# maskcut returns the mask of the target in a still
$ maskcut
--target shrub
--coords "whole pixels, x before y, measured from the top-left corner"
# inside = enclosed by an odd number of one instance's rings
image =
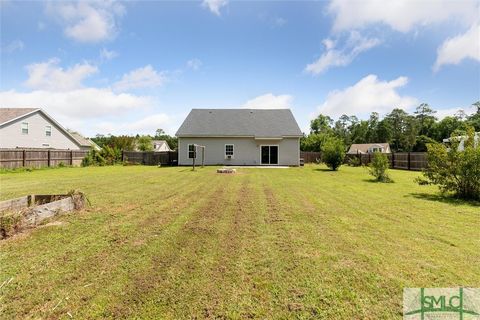
[[[427,145],[427,167],[422,173],[427,180],[417,179],[417,183],[426,183],[438,185],[442,192],[452,192],[458,197],[468,199],[480,200],[480,146],[474,144],[474,133],[473,128],[469,127],[467,131],[467,136],[462,138],[457,138],[453,137],[449,140],[451,144],[449,148],[442,144],[438,143],[432,143]],[[464,148],[458,148],[463,139]]]
[[[325,140],[322,149],[322,161],[331,169],[335,171],[341,166],[344,160],[345,156],[345,146],[342,140],[334,137],[330,137]]]
[[[91,166],[96,166],[94,165],[102,166],[106,164],[106,162],[105,158],[101,155],[99,151],[92,149],[87,154],[82,161],[81,165],[82,167]]]
[[[347,158],[347,163],[349,166],[357,167],[361,166],[361,161],[359,157],[357,156],[352,156]]]
[[[152,137],[145,135],[137,138],[137,146],[140,151],[153,151]]]
[[[373,156],[372,160],[369,166],[369,172],[377,181],[382,182],[392,182],[392,181],[388,175],[387,172],[390,163],[388,158],[384,153],[376,152],[375,152]]]

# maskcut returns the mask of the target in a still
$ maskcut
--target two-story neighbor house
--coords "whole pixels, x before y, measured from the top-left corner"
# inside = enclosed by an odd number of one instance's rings
[[[38,108],[0,108],[0,148],[26,148],[30,149],[39,148],[59,149],[82,150],[87,150],[93,147],[99,148],[94,142],[85,138],[76,132],[70,132],[62,126],[44,111]]]
[[[205,146],[205,164],[210,165],[275,165],[298,166],[300,157],[300,140],[302,133],[290,109],[193,109],[189,114],[177,132],[178,142],[178,165],[191,165],[195,156],[197,163],[201,158],[201,153],[195,145]]]

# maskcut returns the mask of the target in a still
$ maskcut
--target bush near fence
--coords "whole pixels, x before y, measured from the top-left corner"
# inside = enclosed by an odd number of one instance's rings
[[[88,152],[88,150],[50,150],[40,149],[42,150],[34,149],[0,149],[0,168],[11,169],[23,167],[39,168],[44,167],[52,167],[60,165],[60,164],[76,166],[80,165],[82,160]]]

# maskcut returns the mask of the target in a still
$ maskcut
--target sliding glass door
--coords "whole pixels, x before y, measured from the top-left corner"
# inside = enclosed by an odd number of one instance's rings
[[[265,145],[261,146],[261,164],[264,165],[277,165],[278,163],[278,146],[276,145]]]

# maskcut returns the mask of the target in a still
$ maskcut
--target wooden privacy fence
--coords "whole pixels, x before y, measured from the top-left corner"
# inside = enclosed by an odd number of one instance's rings
[[[52,167],[60,165],[60,163],[67,165],[74,165],[72,166],[80,165],[82,160],[88,152],[88,150],[49,150],[27,149],[0,149],[0,168],[5,168],[12,169],[22,167],[31,167],[35,168],[46,167]]]
[[[390,167],[395,169],[416,170],[421,170],[427,167],[427,152],[398,152],[396,153],[386,154],[390,162]],[[346,162],[348,162],[348,159],[356,157],[356,158],[360,159],[360,163],[363,165],[367,165],[371,162],[373,158],[373,154],[346,154]]]
[[[398,152],[394,153],[386,154],[390,162],[390,167],[395,169],[416,170],[421,170],[427,167],[427,152]],[[300,151],[300,158],[304,158],[304,163],[316,163],[317,159],[321,159],[321,152],[312,152]],[[350,158],[359,158],[361,165],[367,165],[371,162],[373,158],[373,154],[347,154],[345,160],[347,164]]]
[[[317,161],[317,159],[321,159],[321,152],[317,152],[301,151],[300,154],[300,158],[302,158],[304,159],[304,163],[316,163]]]
[[[131,151],[122,151],[122,161],[139,164],[148,165],[178,165],[178,152],[176,151],[161,152],[147,151],[143,152]]]

